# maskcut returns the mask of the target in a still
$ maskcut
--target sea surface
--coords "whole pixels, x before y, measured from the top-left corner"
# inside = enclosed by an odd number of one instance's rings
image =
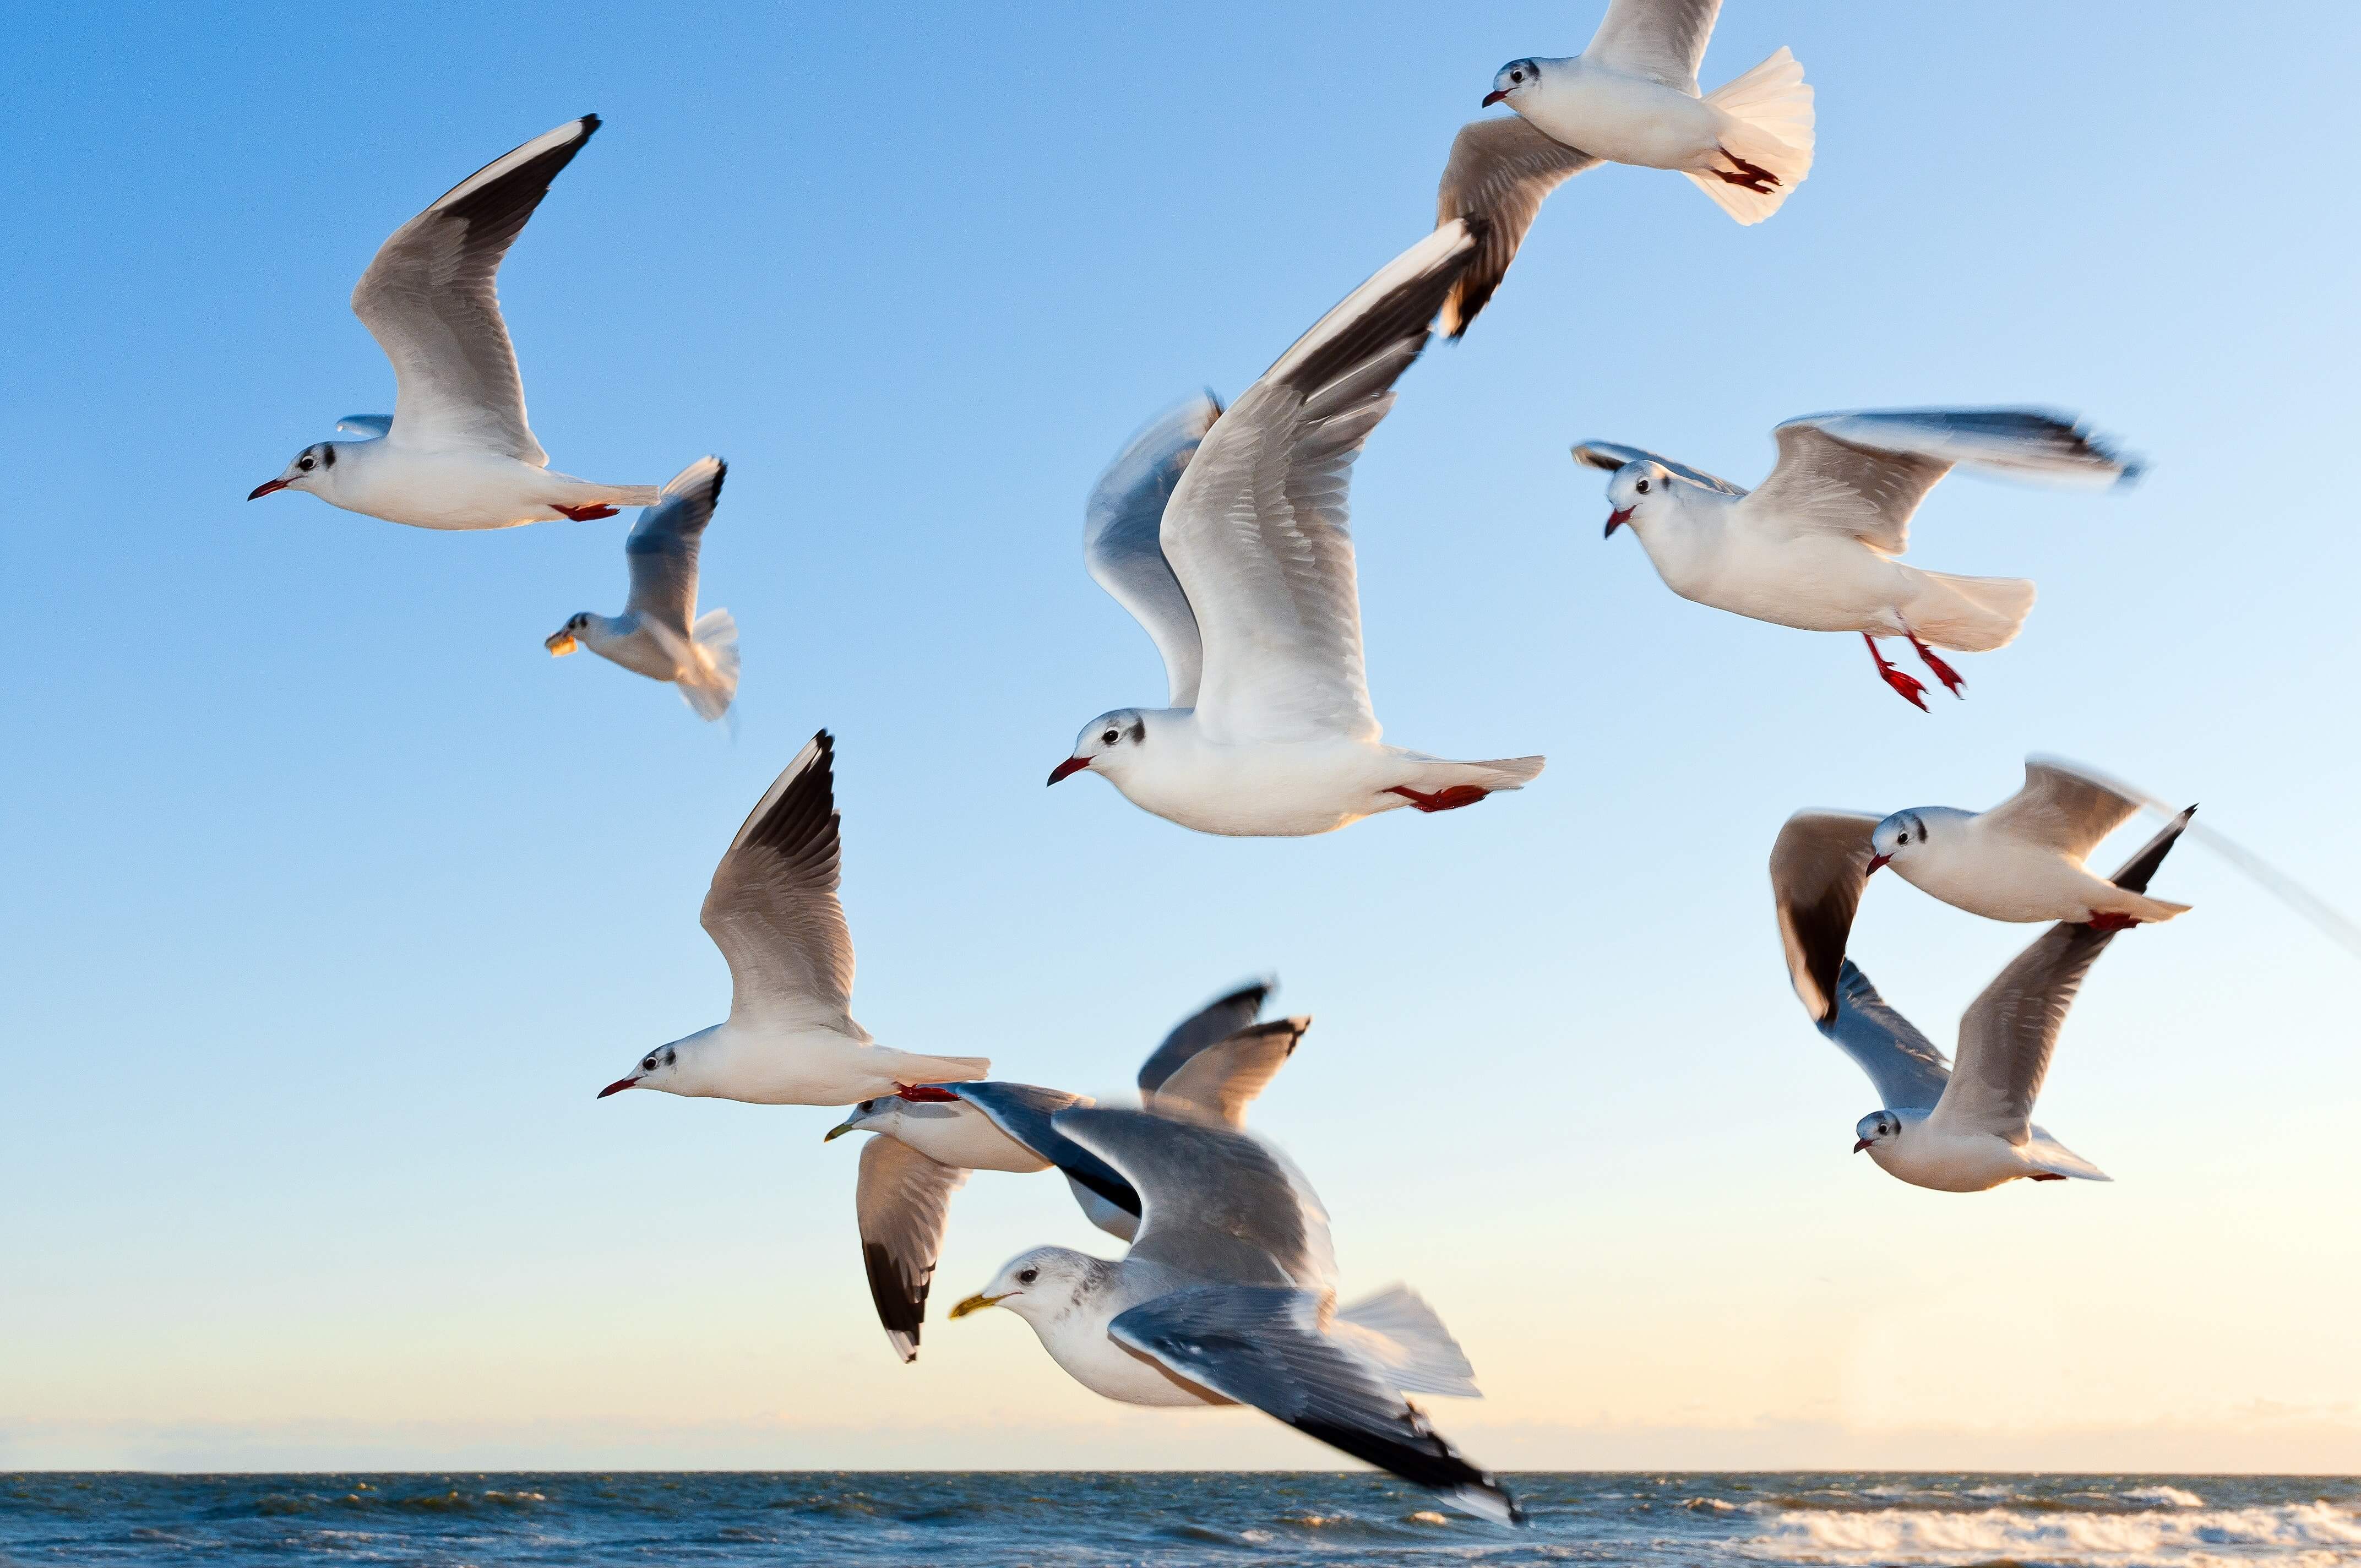
[[[1121,1565],[1378,1564],[2361,1564],[2361,1478],[1830,1473],[1776,1474],[1602,1473],[1519,1475],[1511,1482],[1532,1518],[1518,1530],[1439,1510],[1424,1493],[1371,1474],[809,1473],[250,1475],[43,1474],[0,1475],[0,1565],[219,1565],[308,1562],[492,1567],[511,1564]]]

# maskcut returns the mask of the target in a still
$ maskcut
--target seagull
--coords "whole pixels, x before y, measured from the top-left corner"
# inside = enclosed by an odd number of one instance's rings
[[[1137,1111],[1073,1105],[1054,1113],[1055,1129],[1115,1168],[1147,1201],[1141,1230],[1125,1259],[1112,1262],[1057,1246],[1035,1248],[1009,1261],[984,1289],[959,1302],[951,1318],[999,1305],[1027,1321],[1052,1359],[1086,1388],[1116,1401],[1159,1407],[1248,1404],[1339,1450],[1439,1493],[1456,1508],[1501,1523],[1521,1520],[1522,1512],[1499,1481],[1454,1451],[1404,1393],[1480,1398],[1464,1353],[1422,1298],[1398,1285],[1364,1302],[1339,1308],[1326,1213],[1301,1175],[1268,1145],[1232,1128]]]
[[[1601,160],[1681,171],[1742,225],[1771,216],[1808,173],[1814,152],[1814,96],[1800,65],[1785,47],[1709,95],[1701,96],[1697,75],[1721,0],[1613,0],[1586,50],[1573,58],[1517,60],[1500,68],[1481,104],[1506,104],[1513,116],[1471,122],[1457,134],[1438,192],[1438,223],[1476,215],[1492,221],[1484,247],[1444,309],[1444,325],[1459,337],[1493,293],[1548,192]]]
[[[386,240],[356,288],[351,306],[392,363],[398,379],[394,414],[347,416],[337,429],[366,439],[309,444],[278,477],[255,488],[249,500],[283,489],[305,490],[337,507],[411,526],[442,530],[496,530],[554,518],[611,518],[621,506],[657,504],[657,487],[598,484],[548,470],[548,457],[530,430],[514,352],[498,304],[494,281],[501,260],[556,176],[598,128],[598,117],[586,115],[526,143],[463,181]]]
[[[598,1091],[598,1099],[633,1088],[759,1103],[844,1105],[916,1085],[981,1077],[990,1070],[987,1058],[917,1055],[879,1046],[848,1014],[855,956],[840,903],[839,820],[832,795],[832,737],[821,729],[776,778],[745,820],[716,870],[699,919],[728,963],[732,981],[732,1008],[726,1021],[652,1050],[626,1075]]]
[[[735,695],[739,667],[736,626],[726,609],[697,615],[697,562],[701,540],[721,490],[728,466],[709,455],[691,465],[664,487],[657,505],[644,510],[624,542],[631,580],[624,611],[619,618],[579,612],[544,642],[554,657],[568,654],[580,645],[635,673],[675,685],[697,716],[708,721],[723,717]]]
[[[1367,690],[1354,553],[1345,503],[1353,458],[1393,401],[1392,384],[1422,350],[1436,308],[1476,253],[1483,225],[1452,222],[1405,251],[1323,317],[1224,413],[1207,398],[1143,430],[1101,480],[1087,510],[1085,553],[1092,575],[1140,620],[1165,658],[1170,706],[1112,710],[1087,724],[1048,783],[1087,770],[1100,773],[1140,808],[1201,832],[1237,836],[1298,836],[1328,832],[1378,812],[1411,806],[1430,813],[1470,806],[1493,792],[1518,788],[1543,771],[1543,757],[1459,762],[1382,744]]]
[[[2035,585],[2026,580],[1950,576],[1901,565],[1908,524],[1924,495],[1955,465],[2027,478],[2114,485],[2136,477],[2139,466],[2112,452],[2070,416],[2036,410],[1928,409],[1827,413],[1791,420],[1773,429],[1780,458],[1769,478],[1754,491],[1638,448],[1595,441],[1573,448],[1577,462],[1611,472],[1607,536],[1629,521],[1667,587],[1685,598],[1754,619],[1808,630],[1860,632],[1887,685],[1924,711],[1923,684],[1888,663],[1876,645],[1879,636],[1905,636],[1932,673],[1957,696],[1965,683],[1928,645],[1982,652],[2012,641],[2033,604]]]
[[[823,1137],[827,1142],[851,1132],[873,1133],[860,1159],[855,1212],[871,1293],[890,1344],[904,1364],[915,1360],[931,1278],[939,1257],[950,1196],[974,1169],[1032,1172],[1058,1166],[1090,1222],[1126,1242],[1136,1234],[1141,1205],[1137,1193],[1105,1164],[1052,1129],[1051,1116],[1070,1105],[1093,1103],[1085,1097],[1030,1085],[972,1081],[950,1088],[923,1084],[862,1102]],[[1208,1117],[1239,1126],[1246,1107],[1288,1058],[1311,1020],[1304,1016],[1259,1025],[1254,1021],[1271,986],[1259,981],[1218,999],[1176,1026],[1137,1075],[1143,1105],[1159,1114]]]
[[[2112,1179],[2029,1119],[2066,1014],[2088,970],[2118,928],[2061,923],[2041,936],[2005,968],[1970,1005],[1960,1023],[1956,1066],[1883,999],[1856,964],[1842,959],[1834,974],[1833,1008],[1816,1019],[1822,1033],[1866,1071],[1883,1107],[1859,1121],[1854,1153],[1866,1151],[1884,1171],[1911,1185],[1944,1191],[1981,1191],[2014,1179]],[[2117,873],[2114,882],[2135,892],[2141,891],[2189,822],[2193,806],[2176,817]],[[1800,979],[1796,987],[1808,1010],[1815,1004]]]

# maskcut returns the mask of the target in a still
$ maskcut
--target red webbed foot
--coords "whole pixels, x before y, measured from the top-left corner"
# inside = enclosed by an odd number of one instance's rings
[[[1455,784],[1433,793],[1423,793],[1406,786],[1392,786],[1387,791],[1402,796],[1422,812],[1432,813],[1452,810],[1474,805],[1487,796],[1490,792],[1471,784]]]
[[[1915,634],[1911,633],[1908,638],[1916,653],[1927,666],[1956,698],[1963,697],[1964,679]]]
[[[1740,158],[1722,147],[1719,152],[1735,166],[1735,170],[1713,170],[1724,181],[1761,193],[1770,193],[1778,188],[1779,178],[1771,171]]]
[[[2132,916],[2118,912],[2096,912],[2087,924],[2089,929],[2099,932],[2118,932],[2131,928],[2143,922]]]
[[[1925,686],[1916,678],[1898,669],[1883,657],[1872,637],[1864,631],[1863,637],[1875,663],[1880,676],[1893,690],[1924,712],[1928,711],[1924,697]]]
[[[958,1097],[949,1090],[935,1084],[912,1085],[906,1084],[897,1086],[896,1096],[909,1102],[946,1102],[955,1101]]]
[[[592,521],[614,517],[619,514],[615,508],[602,504],[578,507],[550,503],[553,510],[574,521]]]
[[[2068,1179],[2061,1174],[2047,1172],[2030,1174],[2028,1179],[2034,1181],[2060,1181]]]

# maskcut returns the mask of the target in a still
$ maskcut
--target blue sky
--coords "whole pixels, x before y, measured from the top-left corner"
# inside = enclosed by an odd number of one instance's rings
[[[1390,740],[1452,756],[1550,754],[1534,787],[1448,817],[1398,813],[1317,840],[1224,842],[1148,818],[1094,780],[1040,787],[1084,718],[1163,692],[1150,643],[1081,570],[1082,497],[1134,427],[1201,384],[1233,396],[1325,308],[1425,228],[1444,151],[1505,59],[1578,50],[1595,18],[1557,5],[1221,5],[1182,8],[751,8],[684,16],[587,5],[553,18],[461,6],[27,15],[0,185],[21,242],[0,249],[16,676],[0,700],[0,1020],[14,1053],[0,1223],[0,1465],[1327,1464],[1269,1422],[1117,1409],[1067,1384],[1013,1319],[932,1324],[918,1365],[897,1368],[870,1319],[830,1113],[591,1094],[645,1047],[719,1018],[728,980],[694,918],[713,861],[763,784],[817,727],[835,729],[862,1021],[892,1044],[994,1057],[1003,1075],[1113,1092],[1173,1016],[1244,976],[1272,971],[1315,1026],[1259,1113],[1327,1198],[1348,1287],[1417,1283],[1459,1332],[1493,1397],[1437,1420],[1491,1463],[2361,1467],[2361,1160],[2352,959],[2192,843],[2157,883],[2196,912],[2113,947],[2070,1018],[2042,1117],[2118,1180],[1953,1197],[1905,1189],[1844,1152],[1872,1097],[1788,995],[1762,863],[1794,807],[1992,803],[2034,749],[2081,756],[2167,794],[2353,907],[2356,533],[2333,472],[2354,422],[2353,219],[2328,159],[2361,28],[2342,7],[2290,6],[2235,56],[2197,5],[1731,4],[1706,61],[1710,85],[1789,44],[1819,92],[1818,162],[1775,220],[1741,230],[1676,176],[1608,168],[1559,192],[1470,339],[1430,350],[1358,466],[1354,496],[1372,694]],[[703,598],[737,615],[746,665],[735,741],[649,682],[539,646],[570,612],[619,603],[621,522],[442,536],[248,491],[345,413],[389,409],[392,378],[346,301],[383,236],[464,173],[583,110],[608,123],[532,223],[501,277],[536,430],[559,468],[627,481],[728,456]],[[2039,582],[2026,632],[1923,716],[1880,688],[1858,643],[1718,617],[1664,591],[1567,444],[1622,439],[1751,481],[1777,420],[1826,408],[2005,400],[2080,409],[2153,463],[2139,488],[2103,498],[1947,480],[1913,529],[1914,561]],[[1959,1009],[2032,932],[1982,924],[1880,879],[1854,948],[1888,996],[1947,1044]],[[983,1176],[960,1197],[940,1283],[955,1298],[1030,1243],[1095,1245],[1055,1182]]]

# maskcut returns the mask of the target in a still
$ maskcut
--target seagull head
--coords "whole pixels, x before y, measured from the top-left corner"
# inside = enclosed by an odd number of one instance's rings
[[[1085,726],[1078,736],[1071,754],[1052,770],[1047,782],[1053,785],[1073,773],[1088,768],[1119,776],[1148,739],[1147,715],[1137,708],[1107,712]]]
[[[680,1092],[678,1054],[679,1041],[650,1052],[638,1062],[631,1072],[603,1088],[596,1097],[604,1098],[625,1090],[639,1088]]]
[[[1606,493],[1612,509],[1602,537],[1610,537],[1621,525],[1647,521],[1671,502],[1670,488],[1671,472],[1653,461],[1640,459],[1624,465],[1610,475]]]
[[[1889,1111],[1882,1110],[1862,1118],[1856,1125],[1857,1140],[1852,1149],[1856,1153],[1863,1152],[1884,1141],[1896,1137],[1903,1129],[1902,1118]]]
[[[575,652],[579,645],[579,639],[589,624],[589,612],[581,612],[573,616],[560,630],[544,640],[544,646],[552,655],[561,657]]]
[[[1011,1259],[983,1289],[964,1299],[951,1308],[949,1316],[954,1320],[994,1306],[1005,1307],[1030,1321],[1055,1316],[1078,1301],[1101,1260],[1061,1247],[1044,1245]]]
[[[1499,69],[1493,80],[1492,89],[1482,100],[1483,107],[1505,102],[1513,109],[1518,108],[1520,98],[1538,86],[1541,77],[1541,64],[1535,60],[1528,58],[1511,61]]]
[[[1888,816],[1875,827],[1871,837],[1872,858],[1867,869],[1870,873],[1891,862],[1922,850],[1927,838],[1926,824],[1919,811],[1906,810]]]
[[[321,442],[306,447],[291,462],[279,477],[258,487],[249,493],[249,501],[280,489],[297,489],[321,492],[327,488],[337,461],[336,443]]]

